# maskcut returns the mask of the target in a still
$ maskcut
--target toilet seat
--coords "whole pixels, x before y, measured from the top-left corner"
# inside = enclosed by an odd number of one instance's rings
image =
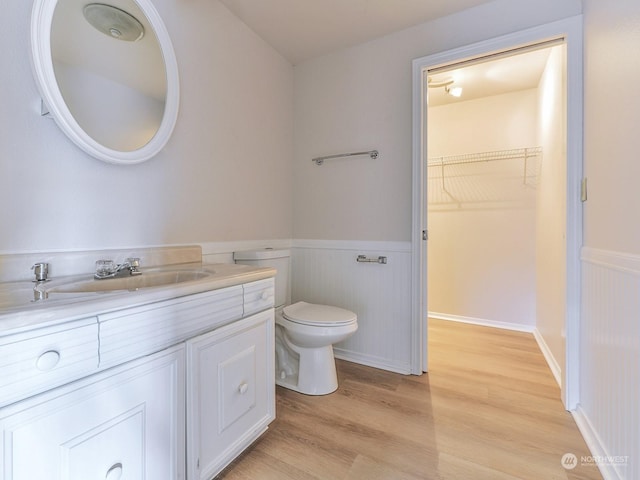
[[[303,325],[326,327],[347,325],[357,321],[357,314],[348,310],[333,306],[312,304],[301,301],[283,308],[283,317],[289,321]]]

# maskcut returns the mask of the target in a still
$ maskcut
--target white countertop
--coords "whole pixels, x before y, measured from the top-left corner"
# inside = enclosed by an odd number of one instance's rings
[[[272,268],[256,268],[248,265],[232,264],[190,264],[186,265],[173,265],[167,269],[197,269],[211,274],[202,279],[180,283],[141,289],[133,291],[117,290],[108,292],[64,293],[52,292],[47,299],[34,300],[34,283],[25,281],[0,283],[0,336],[12,334],[93,316],[103,313],[171,299],[251,282],[275,276],[276,270]],[[88,280],[92,278],[92,274],[87,274],[51,279],[45,286],[69,282]],[[95,280],[99,282],[105,282],[110,280]]]

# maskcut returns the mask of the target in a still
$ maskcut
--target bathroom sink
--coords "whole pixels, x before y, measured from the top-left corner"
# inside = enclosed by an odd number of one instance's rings
[[[120,277],[97,280],[98,279],[89,279],[76,281],[58,285],[52,286],[46,289],[47,293],[73,293],[106,292],[121,290],[125,290],[134,291],[139,289],[155,287],[168,286],[188,282],[201,280],[209,277],[214,273],[200,270],[171,270],[167,271],[157,271],[145,272],[141,275]]]

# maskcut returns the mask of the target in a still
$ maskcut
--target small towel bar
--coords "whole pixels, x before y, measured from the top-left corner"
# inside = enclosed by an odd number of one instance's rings
[[[376,150],[371,150],[373,151],[368,151],[348,153],[332,155],[325,156],[313,158],[312,161],[316,163],[319,166],[323,164],[324,160],[344,157],[364,155],[369,155],[372,159],[376,159],[380,153]]]

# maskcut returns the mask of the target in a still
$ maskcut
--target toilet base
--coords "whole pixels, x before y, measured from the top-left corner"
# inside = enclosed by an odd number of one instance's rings
[[[307,391],[303,391],[297,388],[297,378],[288,379],[290,378],[286,378],[284,379],[279,379],[275,381],[276,385],[277,385],[290,390],[307,395],[314,396],[319,396],[331,394],[337,390],[337,386],[332,390],[324,392],[320,392],[312,393]]]
[[[310,385],[299,384],[298,378],[299,378],[298,374],[294,374],[292,375],[284,376],[284,378],[276,376],[276,385],[304,394],[314,396],[318,396],[330,394],[336,391],[338,387],[337,378],[334,382],[330,382],[327,384],[321,385],[318,383],[314,383],[314,385],[308,386]],[[335,376],[335,366],[333,369],[333,373]]]
[[[281,331],[276,333],[276,349],[277,363],[275,383],[282,387],[308,395],[325,395],[334,392],[338,387],[337,377],[332,345],[318,348],[303,348],[291,345]],[[285,350],[281,349],[286,345]]]

